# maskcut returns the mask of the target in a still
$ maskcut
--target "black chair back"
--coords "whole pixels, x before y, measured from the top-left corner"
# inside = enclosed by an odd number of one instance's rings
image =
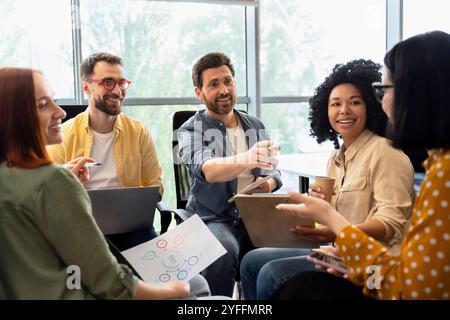
[[[173,131],[172,148],[172,154],[174,169],[175,184],[176,194],[177,208],[185,209],[187,203],[189,191],[191,186],[191,182],[189,177],[187,168],[181,160],[178,151],[179,151],[178,144],[177,131],[188,119],[194,115],[196,111],[188,110],[190,111],[180,111],[176,112],[173,116],[172,127]]]
[[[419,149],[414,149],[404,150],[405,154],[408,155],[416,173],[424,173],[425,171],[426,170],[422,167],[422,163],[427,159],[428,155],[427,151],[424,147]]]
[[[59,106],[67,113],[66,119],[65,117],[62,122],[64,122],[76,116],[80,113],[85,111],[87,107],[87,105],[63,105]]]

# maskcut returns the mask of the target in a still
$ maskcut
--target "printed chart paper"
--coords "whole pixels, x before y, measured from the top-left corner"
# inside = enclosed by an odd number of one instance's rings
[[[147,282],[162,286],[170,282],[176,281],[187,282],[220,257],[226,253],[226,249],[222,245],[215,237],[198,215],[194,215],[179,225],[154,239],[129,249],[122,252],[124,256],[141,276],[145,282]]]

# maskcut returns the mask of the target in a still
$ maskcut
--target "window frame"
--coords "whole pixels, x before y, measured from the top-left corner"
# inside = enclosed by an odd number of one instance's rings
[[[261,109],[264,104],[281,103],[296,103],[309,101],[310,96],[261,96],[260,73],[260,15],[259,0],[237,0],[229,1],[203,0],[185,0],[181,2],[198,2],[225,5],[234,5],[239,4],[245,6],[245,34],[246,48],[245,52],[246,68],[246,91],[245,95],[238,96],[237,104],[246,104],[248,113],[257,117],[261,117]],[[72,11],[72,35],[73,49],[75,99],[60,99],[59,104],[86,104],[87,100],[83,98],[83,94],[82,85],[79,73],[79,69],[82,59],[81,44],[82,46],[81,30],[80,7],[80,0],[70,0]],[[402,39],[403,5],[403,0],[386,0],[386,51],[396,43]],[[184,97],[162,98],[155,97],[141,98],[129,98],[125,101],[125,105],[129,106],[138,105],[158,106],[157,105],[203,104],[193,96],[191,97]],[[162,1],[160,0],[147,0],[150,1]]]

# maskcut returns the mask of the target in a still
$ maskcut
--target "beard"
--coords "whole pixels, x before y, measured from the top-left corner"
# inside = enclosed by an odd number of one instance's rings
[[[204,103],[208,110],[217,114],[222,115],[226,115],[230,113],[233,109],[236,102],[236,96],[229,94],[228,95],[220,97],[217,99],[229,98],[231,99],[225,102],[219,102],[216,100],[213,101],[204,99]]]
[[[94,107],[110,116],[116,116],[121,113],[121,109],[123,102],[124,96],[121,97],[115,94],[110,94],[102,96],[102,99],[95,99],[94,97]],[[117,102],[111,102],[106,98],[110,98],[117,99]]]

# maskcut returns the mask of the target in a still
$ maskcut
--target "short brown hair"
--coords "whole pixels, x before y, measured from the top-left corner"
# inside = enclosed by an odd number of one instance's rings
[[[34,168],[51,163],[45,147],[43,133],[41,132],[37,108],[34,93],[35,88],[33,78],[33,73],[40,73],[40,71],[22,68],[0,68],[0,162],[6,161],[6,165],[24,168]]]
[[[225,65],[229,68],[233,77],[235,76],[235,72],[233,66],[229,57],[224,54],[220,52],[211,52],[201,57],[194,65],[192,69],[192,78],[194,87],[202,88],[203,82],[202,76],[202,72],[207,69],[213,68],[217,68]]]
[[[85,59],[81,64],[80,69],[80,75],[82,80],[87,80],[93,73],[94,68],[97,62],[104,61],[111,64],[118,64],[122,67],[122,59],[119,57],[112,54],[100,52],[101,53],[96,53],[92,54]]]

